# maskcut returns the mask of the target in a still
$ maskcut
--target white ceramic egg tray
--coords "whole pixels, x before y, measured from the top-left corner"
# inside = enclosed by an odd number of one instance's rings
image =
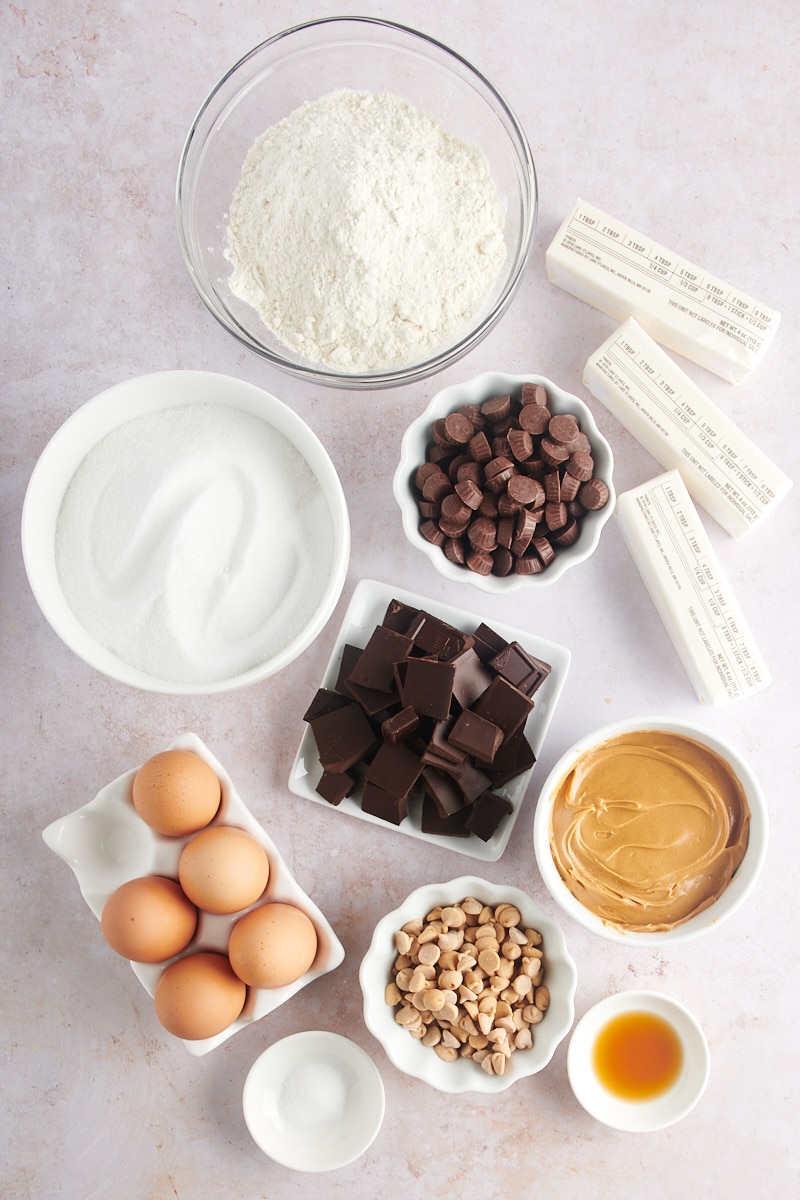
[[[104,787],[92,801],[65,817],[56,820],[43,831],[44,842],[70,866],[77,879],[83,897],[98,920],[110,894],[131,879],[155,873],[177,878],[180,852],[190,837],[172,838],[159,835],[144,822],[133,807],[131,796],[136,767]],[[211,825],[229,824],[246,830],[265,848],[271,866],[267,889],[251,909],[268,900],[288,902],[305,911],[314,923],[318,937],[317,955],[310,969],[294,983],[275,989],[248,988],[245,1006],[239,1018],[225,1030],[212,1038],[183,1042],[194,1056],[204,1055],[245,1026],[267,1015],[312,981],[337,967],[344,960],[344,949],[324,915],[296,882],[271,838],[248,810],[224,768],[195,734],[185,733],[176,738],[167,748],[193,751],[206,761],[220,779],[222,796],[220,808]],[[226,952],[230,929],[242,913],[220,916],[199,911],[196,934],[187,951],[208,950]],[[161,973],[174,958],[158,964],[130,963],[134,973],[152,998]]]

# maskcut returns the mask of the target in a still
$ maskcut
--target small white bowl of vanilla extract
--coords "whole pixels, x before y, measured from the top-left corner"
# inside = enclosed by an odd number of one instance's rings
[[[708,1081],[710,1062],[707,1040],[698,1022],[682,1004],[666,995],[649,991],[628,991],[606,997],[587,1012],[576,1025],[568,1050],[567,1067],[570,1084],[578,1101],[591,1116],[614,1129],[631,1132],[648,1132],[665,1128],[686,1116],[700,1099]]]

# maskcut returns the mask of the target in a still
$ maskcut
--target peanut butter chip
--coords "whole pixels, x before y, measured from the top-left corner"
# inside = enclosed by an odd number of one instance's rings
[[[478,957],[478,964],[487,974],[492,975],[496,973],[500,963],[500,959],[496,951],[492,950],[482,950]]]
[[[533,1046],[532,1026],[543,1020],[550,1001],[548,988],[542,983],[544,967],[539,932],[523,926],[520,911],[508,902],[492,908],[469,896],[459,904],[434,908],[426,918],[408,922],[394,936],[396,954],[391,977],[385,991],[385,1002],[395,1009],[395,1021],[423,1044],[432,1048],[444,1062],[468,1057],[489,1074],[502,1075],[513,1053]]]
[[[401,954],[407,954],[410,949],[412,944],[412,940],[409,934],[401,930],[396,933],[394,939],[396,950]]]
[[[441,1010],[445,1003],[445,998],[443,992],[436,988],[431,988],[424,993],[425,999],[425,1007],[431,1012],[437,1012]]]
[[[495,914],[497,922],[505,929],[509,929],[514,926],[518,926],[521,919],[521,914],[517,908],[509,904],[505,904],[498,907]]]

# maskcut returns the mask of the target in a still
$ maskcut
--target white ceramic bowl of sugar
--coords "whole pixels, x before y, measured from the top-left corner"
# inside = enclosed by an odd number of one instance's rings
[[[22,550],[28,580],[41,611],[59,638],[85,662],[110,678],[147,691],[171,694],[212,694],[256,683],[281,670],[307,648],[326,624],[342,592],[350,551],[349,518],[341,482],[321,442],[300,417],[274,396],[240,379],[199,371],[173,371],[139,377],[120,383],[88,401],[65,421],[42,452],[29,481],[22,514]],[[138,591],[145,575],[151,592],[145,600]],[[147,479],[153,478],[153,492],[145,497]],[[103,495],[91,494],[96,479]]]

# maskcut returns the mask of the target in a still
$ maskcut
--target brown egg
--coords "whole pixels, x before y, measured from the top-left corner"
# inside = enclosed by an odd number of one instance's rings
[[[216,815],[221,799],[221,785],[214,771],[200,756],[188,750],[172,749],[157,754],[146,761],[134,777],[132,795],[134,807],[145,822],[159,833],[169,836],[184,836],[204,828]]]
[[[177,882],[171,879],[153,875],[134,879],[122,885],[109,897],[102,911],[101,928],[106,941],[117,953],[136,962],[147,963],[162,962],[183,950],[192,939],[196,928],[197,914],[195,907],[186,896]]]
[[[212,952],[201,952],[187,956],[168,966],[157,983],[154,998],[156,1015],[164,1027],[171,1033],[183,1039],[196,1040],[212,1037],[228,1028],[240,1015],[246,998],[246,986],[234,973],[226,955]]]
[[[228,949],[231,964],[238,977],[251,986],[263,988],[275,988],[287,985],[300,978],[311,966],[316,955],[318,940],[314,924],[304,912],[291,904],[275,902],[263,905],[246,914],[236,922],[231,932]]]
[[[268,857],[260,843],[245,831],[237,827],[217,825],[202,831],[193,837],[184,847],[180,857],[178,872],[181,885],[192,902],[207,912],[215,914],[230,914],[246,908],[259,899],[267,885],[270,869]]]

